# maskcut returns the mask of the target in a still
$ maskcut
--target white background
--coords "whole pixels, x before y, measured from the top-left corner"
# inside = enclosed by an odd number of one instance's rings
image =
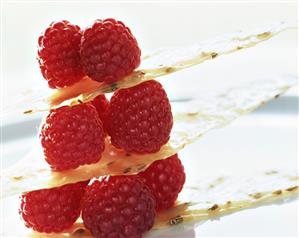
[[[51,21],[65,19],[84,28],[98,18],[115,17],[129,26],[136,37],[143,52],[162,47],[183,46],[197,43],[239,30],[254,29],[284,20],[295,26],[297,22],[297,10],[296,1],[220,1],[190,2],[186,1],[176,2],[169,1],[159,2],[135,2],[69,1],[4,1],[2,12],[2,58],[3,74],[1,92],[4,97],[4,104],[8,105],[17,97],[18,93],[30,88],[47,86],[40,73],[36,59],[37,39]],[[266,169],[272,166],[285,169],[294,168],[297,164],[298,151],[297,120],[297,111],[286,110],[289,106],[294,109],[286,97],[285,103],[276,104],[274,111],[257,113],[239,120],[230,127],[213,132],[197,143],[184,150],[182,154],[188,177],[206,173],[218,163],[214,173],[232,173],[248,169]],[[247,81],[279,74],[297,75],[297,32],[293,30],[284,33],[256,47],[231,55],[221,57],[193,68],[163,78],[162,82],[171,98],[193,97],[202,92],[240,84]],[[296,211],[298,207],[294,202],[281,206],[273,206],[250,210],[226,217],[218,221],[207,222],[194,231],[183,234],[178,233],[176,237],[215,236],[296,236],[298,216]],[[35,140],[33,131],[31,137],[22,138],[17,134],[9,136],[16,138],[4,146],[4,151],[12,162],[27,151]],[[23,116],[19,115],[15,117],[5,117],[4,124],[8,124]],[[293,99],[297,91],[287,94]],[[9,160],[6,164],[12,164]]]
[[[46,84],[40,73],[36,58],[38,37],[52,21],[66,19],[81,26],[82,30],[96,19],[111,17],[121,20],[130,27],[136,37],[143,52],[162,47],[179,46],[194,44],[226,34],[240,30],[249,30],[272,24],[283,20],[289,22],[292,26],[296,25],[297,11],[295,1],[218,1],[190,2],[186,1],[176,2],[169,1],[159,2],[144,2],[140,1],[130,2],[121,1],[117,2],[87,1],[4,1],[3,9],[2,38],[4,83],[3,92],[5,96],[4,104],[8,104],[16,96],[15,92],[19,92],[27,88]],[[198,89],[212,89],[226,86],[233,82],[239,82],[245,79],[250,79],[252,74],[265,74],[286,72],[296,74],[296,31],[289,31],[265,44],[232,56],[216,59],[214,63],[207,62],[202,66],[167,77],[163,80],[171,97],[175,97],[189,93],[196,93]],[[186,87],[191,83],[196,83],[199,87]]]

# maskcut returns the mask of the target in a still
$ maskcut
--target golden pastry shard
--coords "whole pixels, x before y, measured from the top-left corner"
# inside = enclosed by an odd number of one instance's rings
[[[150,232],[152,234],[169,234],[168,228],[172,229],[175,225],[183,229],[193,229],[194,225],[199,224],[205,221],[218,218],[222,216],[232,214],[245,209],[260,207],[264,205],[287,202],[297,197],[299,192],[298,185],[299,178],[295,172],[276,171],[272,170],[267,172],[257,173],[253,173],[249,175],[235,176],[223,176],[197,177],[195,181],[186,184],[179,197],[177,205],[163,212],[157,214],[154,227]],[[72,238],[92,237],[83,225],[80,219],[69,229],[63,233],[46,235],[41,233],[33,232],[25,227],[20,219],[16,219],[16,214],[19,204],[17,198],[9,197],[4,199],[3,203],[4,211],[4,237],[59,238],[67,237]]]
[[[112,84],[99,84],[87,78],[84,79],[84,87],[88,88],[80,98],[80,100],[84,102],[92,100],[95,97],[100,94],[112,92],[118,89],[131,87],[148,80],[154,79],[172,73],[200,64],[208,60],[214,59],[219,56],[236,52],[242,49],[253,47],[260,43],[269,39],[283,31],[292,28],[283,22],[278,24],[259,29],[251,32],[244,32],[240,31],[236,33],[218,39],[214,41],[203,42],[203,43],[189,47],[161,49],[143,57],[140,67],[133,73],[122,80]],[[59,104],[66,99],[63,89],[62,91],[58,91],[57,94],[53,94],[48,100],[54,106]],[[82,87],[80,87],[80,93],[82,93]],[[65,97],[60,98],[59,94]],[[71,90],[65,89],[69,92]]]
[[[40,88],[34,91],[28,92],[24,95],[19,96],[20,101],[9,105],[3,112],[8,113],[17,111],[21,111],[28,114],[33,112],[47,110],[52,107],[57,107],[66,104],[89,101],[100,94],[112,92],[118,89],[131,87],[138,84],[151,79],[155,79],[159,77],[197,65],[206,61],[214,59],[220,56],[237,52],[242,49],[253,47],[260,43],[265,41],[286,30],[295,28],[283,23],[273,25],[258,29],[254,31],[246,32],[241,31],[212,41],[204,42],[200,44],[188,47],[178,48],[161,49],[143,57],[140,67],[130,75],[123,79],[115,83],[111,84],[100,83],[92,80],[85,76],[81,81],[69,87],[53,91],[46,88]]]
[[[224,126],[241,116],[248,113],[283,93],[288,89],[297,83],[297,79],[285,76],[276,79],[255,81],[245,85],[209,95],[202,95],[191,102],[173,103],[174,125],[169,142],[160,149],[157,153],[144,155],[128,154],[121,150],[115,148],[107,141],[105,150],[100,161],[95,164],[82,166],[76,169],[63,172],[52,172],[39,151],[38,147],[18,164],[11,168],[3,171],[3,196],[7,196],[26,191],[59,186],[64,184],[82,181],[98,176],[107,175],[134,174],[145,169],[149,165],[156,160],[164,159],[176,153],[197,139],[210,130]]]
[[[221,216],[228,215],[246,209],[291,200],[298,197],[299,189],[298,185],[299,177],[295,173],[287,173],[273,170],[262,173],[257,173],[248,175],[236,176],[224,176],[212,178],[204,178],[200,180],[192,182],[189,186],[185,186],[184,190],[179,196],[180,204],[167,211],[163,212],[157,216],[155,228],[170,227],[181,223],[196,222],[200,222],[221,217]]]

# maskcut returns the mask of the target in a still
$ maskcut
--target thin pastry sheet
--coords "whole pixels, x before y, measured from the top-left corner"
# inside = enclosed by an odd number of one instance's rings
[[[43,158],[39,145],[31,153],[13,167],[3,171],[3,196],[8,196],[22,192],[44,188],[56,187],[64,184],[82,181],[95,177],[106,175],[135,174],[149,166],[153,161],[164,159],[180,151],[187,145],[193,142],[212,129],[225,126],[237,118],[252,111],[260,106],[284,93],[288,89],[297,83],[297,79],[290,77],[280,77],[275,79],[255,81],[245,85],[220,92],[201,96],[193,101],[185,102],[173,105],[174,121],[174,125],[169,142],[161,148],[159,152],[145,155],[129,154],[112,146],[107,138],[105,150],[99,162],[94,164],[81,166],[76,169],[63,172],[53,172]]]
[[[149,237],[155,237],[156,235],[169,234],[169,229],[179,228],[179,230],[187,230],[199,225],[208,220],[215,219],[241,211],[245,209],[255,208],[266,205],[273,204],[282,204],[298,197],[298,186],[299,176],[294,172],[290,171],[286,171],[268,170],[270,171],[259,172],[255,174],[240,176],[219,176],[212,175],[209,177],[197,177],[195,181],[186,184],[180,195],[176,206],[163,212],[157,214],[154,227],[149,232]],[[84,228],[81,218],[69,229],[62,233],[56,234],[47,234],[34,232],[24,226],[21,220],[17,219],[19,202],[18,197],[14,196],[2,199],[4,210],[4,232],[3,237],[18,237],[61,238],[65,237],[74,238],[92,238],[91,234]]]

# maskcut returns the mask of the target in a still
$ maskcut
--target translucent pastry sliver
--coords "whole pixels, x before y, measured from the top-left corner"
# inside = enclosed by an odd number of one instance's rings
[[[19,101],[10,104],[4,108],[4,114],[18,112],[31,113],[37,111],[49,110],[49,108],[58,107],[64,104],[83,102],[89,101],[100,94],[112,92],[118,89],[131,87],[147,80],[160,78],[159,77],[197,65],[206,61],[214,59],[220,56],[237,52],[242,49],[253,47],[261,43],[286,30],[295,28],[283,22],[277,24],[258,29],[254,31],[238,32],[222,37],[213,41],[209,41],[193,46],[178,48],[159,49],[150,54],[143,57],[140,67],[130,75],[122,80],[112,84],[99,83],[86,77],[79,82],[69,87],[57,90],[50,90],[45,87],[41,88],[33,89],[23,95],[18,96]]]
[[[176,227],[180,230],[187,230],[192,229],[206,221],[235,213],[245,209],[255,208],[266,205],[273,204],[282,204],[298,197],[298,184],[299,178],[295,171],[284,171],[274,170],[269,167],[268,171],[258,172],[240,176],[212,175],[208,177],[196,177],[196,180],[186,184],[179,197],[177,204],[172,208],[158,214],[156,218],[154,227],[149,232],[149,237],[155,237],[164,234],[171,234],[169,230]],[[25,227],[20,219],[16,219],[17,210],[19,205],[17,197],[9,197],[4,199],[3,203],[4,207],[4,228],[3,237],[32,237],[46,238],[81,237],[90,238],[92,237],[85,227],[80,219],[69,229],[62,233],[54,234],[46,234],[33,232]]]
[[[236,52],[240,50],[256,46],[258,44],[271,38],[279,33],[293,28],[281,21],[280,23],[255,30],[246,32],[240,31],[212,41],[204,42],[200,44],[187,47],[177,48],[171,48],[159,49],[152,53],[146,56],[144,56],[140,66],[136,71],[122,80],[112,84],[102,84],[97,87],[94,82],[90,83],[96,86],[90,88],[94,91],[92,92],[86,92],[79,97],[79,100],[83,102],[89,101],[100,94],[112,92],[120,88],[126,88],[134,86],[145,81],[153,79],[191,67],[202,63],[208,60],[214,59],[219,56]],[[48,99],[51,105],[57,105],[63,101],[54,95]],[[87,78],[85,82],[85,87],[88,80]]]
[[[250,112],[258,107],[282,94],[288,89],[297,83],[297,78],[284,76],[267,80],[259,80],[245,85],[209,95],[202,95],[198,98],[192,101],[173,104],[174,120],[174,125],[169,142],[156,153],[143,155],[129,154],[115,148],[107,141],[105,150],[100,161],[95,164],[82,166],[76,169],[63,172],[52,172],[44,160],[40,151],[39,147],[34,148],[33,152],[13,167],[3,171],[3,196],[7,196],[27,191],[45,188],[60,186],[64,184],[87,180],[87,179],[105,175],[134,174],[145,169],[149,165],[156,160],[164,159],[178,152],[187,145],[193,142],[207,132],[212,129],[224,126],[241,116]]]

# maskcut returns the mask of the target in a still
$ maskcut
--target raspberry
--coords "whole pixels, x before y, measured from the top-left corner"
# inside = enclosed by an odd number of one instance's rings
[[[105,96],[106,95],[100,95],[98,96],[91,101],[92,104],[96,109],[101,120],[103,121],[104,119],[104,115],[109,103]]]
[[[65,229],[70,227],[76,221],[80,214],[82,198],[84,194],[85,188],[88,182],[81,182],[74,184],[70,184],[55,188],[49,189],[44,189],[33,191],[26,193],[21,196],[21,204],[19,212],[25,224],[25,226],[39,232],[44,232],[48,233],[53,232],[60,232]]]
[[[129,28],[124,25],[121,21],[117,21],[114,19],[106,19],[104,20],[98,20],[90,27],[84,31],[81,43],[81,62],[86,74],[94,80],[101,82],[114,82],[121,79],[134,71],[134,69],[138,67],[140,63],[140,57],[141,53],[136,40]]]
[[[105,146],[104,141],[104,135],[103,126],[95,108],[90,104],[80,104],[73,106],[64,106],[57,109],[51,110],[41,127],[40,136],[41,143],[43,148],[46,161],[50,164],[53,169],[58,170],[73,169],[81,165],[94,163],[100,160],[103,151]]]
[[[182,189],[185,182],[185,177],[184,168],[181,162],[176,154],[166,159],[156,161],[152,164],[144,171],[138,174],[143,180],[148,187],[149,187],[153,194],[156,200],[156,210],[163,210],[169,208],[173,205],[177,198],[179,193]]]
[[[63,20],[65,21],[51,23],[44,33],[44,35],[40,36],[38,42],[39,47],[38,52],[38,59],[40,66],[41,71],[43,76],[48,82],[49,87],[54,88],[62,88],[73,84],[81,79],[84,75],[83,71],[80,64],[80,44],[82,35],[79,26],[73,25],[67,21]]]
[[[134,238],[141,237],[142,233],[148,230],[153,226],[155,214],[155,202],[151,193],[138,177],[134,176],[113,176],[109,177],[106,177],[101,180],[95,180],[91,185],[87,187],[83,200],[82,207],[82,217],[85,225],[96,238],[105,237],[126,238],[124,237]]]
[[[159,151],[161,146],[168,142],[173,123],[173,119],[170,104],[166,93],[158,81],[151,80],[143,83],[131,88],[119,90],[112,96],[105,117],[105,127],[108,133],[111,137],[112,144],[118,148],[122,148],[128,152],[143,154],[144,153],[153,153]]]

